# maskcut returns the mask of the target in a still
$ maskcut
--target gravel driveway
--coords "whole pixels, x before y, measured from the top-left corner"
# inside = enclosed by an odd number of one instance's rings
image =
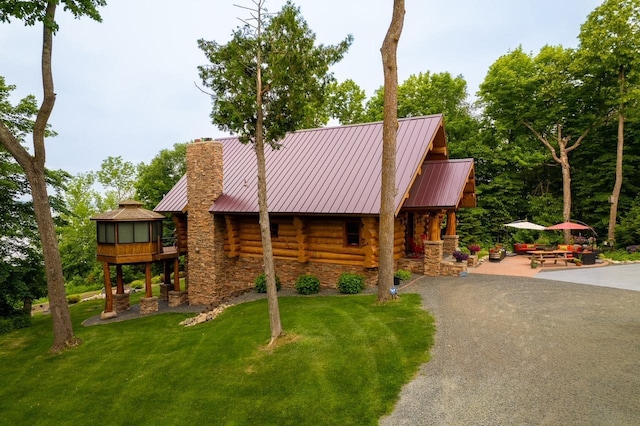
[[[391,415],[381,420],[381,425],[636,425],[640,424],[640,292],[532,278],[472,274],[466,277],[424,277],[399,291],[422,294],[424,307],[436,317],[437,333],[431,361],[422,366],[416,378],[402,389],[400,399]]]

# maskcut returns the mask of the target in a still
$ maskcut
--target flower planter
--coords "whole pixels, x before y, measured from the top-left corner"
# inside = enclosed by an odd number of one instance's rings
[[[490,251],[489,254],[489,261],[494,262],[499,262],[506,257],[506,250],[502,249],[500,250]]]

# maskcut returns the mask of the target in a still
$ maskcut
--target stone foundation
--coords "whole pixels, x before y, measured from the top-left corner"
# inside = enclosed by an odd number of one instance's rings
[[[176,291],[172,290],[168,292],[168,307],[174,307],[182,305],[188,304],[188,295],[187,291]]]
[[[402,269],[411,271],[413,273],[423,275],[424,273],[424,256],[418,257],[406,257],[402,258],[397,261],[397,269]]]
[[[425,241],[424,244],[424,275],[429,276],[437,276],[441,275],[441,266],[443,255],[443,241]]]
[[[169,292],[174,290],[173,289],[173,284],[162,283],[158,286],[160,286],[160,300],[168,301],[169,299]]]
[[[140,313],[144,315],[144,314],[148,314],[153,313],[158,311],[158,297],[150,297],[146,298],[141,298],[140,301]]]
[[[453,252],[459,249],[459,235],[446,235],[442,237],[443,243],[443,253],[448,256],[453,254]]]
[[[115,312],[122,312],[126,311],[130,309],[130,300],[129,295],[130,294],[127,293],[123,294],[114,294],[113,297],[114,308]]]
[[[467,271],[467,262],[452,262],[442,261],[440,267],[440,276],[459,276],[463,272]]]

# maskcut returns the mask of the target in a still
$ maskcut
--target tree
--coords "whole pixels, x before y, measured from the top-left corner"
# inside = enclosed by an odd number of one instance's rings
[[[60,250],[63,263],[63,273],[67,283],[82,282],[86,280],[92,272],[101,270],[100,265],[96,259],[97,248],[96,243],[96,224],[89,219],[97,213],[96,204],[99,195],[93,188],[95,177],[95,173],[81,173],[72,178],[64,192],[66,208],[61,217],[63,224],[57,229],[60,236]]]
[[[615,183],[611,194],[608,233],[608,240],[614,242],[618,207],[623,178],[624,130],[625,117],[629,114],[637,117],[638,99],[640,95],[640,0],[606,0],[590,14],[580,30],[580,52],[585,65],[591,71],[586,78],[594,81],[598,91],[609,98],[605,100],[617,113],[618,123],[615,177]]]
[[[563,218],[567,222],[571,217],[571,172],[569,153],[578,148],[584,139],[597,123],[598,112],[594,111],[594,105],[588,92],[580,82],[579,75],[581,69],[575,70],[574,65],[576,53],[571,49],[565,49],[561,46],[544,46],[536,57],[526,54],[519,48],[501,57],[491,66],[487,75],[480,87],[479,95],[486,114],[506,127],[524,126],[546,147],[555,162],[562,168]],[[566,230],[565,239],[567,243],[571,232]]]
[[[329,91],[329,113],[332,117],[338,119],[341,125],[356,124],[366,122],[364,103],[366,96],[365,92],[350,78],[341,83],[335,82],[331,84]]]
[[[100,207],[102,211],[117,207],[120,201],[133,198],[135,193],[135,185],[137,173],[137,168],[133,163],[123,160],[121,156],[115,157],[110,156],[101,162],[101,169],[95,173],[97,180],[105,189],[105,195]]]
[[[396,139],[398,127],[398,93],[397,48],[402,31],[405,11],[404,6],[404,0],[394,0],[391,22],[380,50],[382,58],[384,79],[384,109],[383,132],[383,144],[381,166],[381,199],[379,231],[379,242],[378,301],[386,301],[391,297],[389,290],[393,282],[394,268],[394,231],[396,187],[395,179],[396,171]]]
[[[0,122],[0,142],[10,153],[24,170],[29,182],[35,215],[41,240],[46,272],[48,293],[54,334],[52,351],[57,352],[79,344],[80,340],[74,336],[71,320],[65,295],[62,268],[56,234],[47,191],[47,184],[45,176],[45,140],[48,121],[53,109],[56,96],[54,89],[51,60],[52,56],[53,36],[57,28],[55,17],[57,5],[61,3],[77,17],[88,16],[97,21],[102,20],[96,7],[106,5],[105,0],[79,0],[44,1],[4,2],[0,6],[0,21],[9,22],[14,18],[22,21],[27,25],[33,25],[37,22],[43,25],[42,59],[41,68],[43,87],[43,99],[32,126],[33,146],[33,154],[23,147],[18,136],[9,128],[3,116]]]
[[[347,50],[352,40],[351,35],[336,46],[315,46],[315,35],[301,16],[299,9],[290,2],[286,3],[278,14],[269,16],[264,8],[265,0],[257,0],[252,15],[254,26],[245,21],[244,26],[233,31],[231,40],[225,45],[201,39],[198,44],[212,65],[199,67],[199,73],[204,85],[213,90],[212,122],[222,130],[238,134],[241,142],[252,144],[255,150],[258,169],[258,190],[259,212],[264,264],[267,286],[271,335],[270,345],[274,344],[283,331],[279,314],[267,200],[266,172],[264,153],[265,144],[274,149],[279,148],[279,142],[287,133],[309,125],[319,125],[318,111],[325,111],[325,96],[327,87],[334,78],[328,71],[329,66],[339,61]]]
[[[144,204],[145,208],[153,209],[186,172],[186,143],[175,143],[172,149],[163,149],[154,157],[148,165],[142,163],[138,167],[138,177],[134,184],[136,195],[136,199]]]

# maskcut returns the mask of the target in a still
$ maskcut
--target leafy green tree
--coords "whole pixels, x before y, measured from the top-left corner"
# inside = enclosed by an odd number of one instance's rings
[[[137,173],[138,177],[134,184],[137,200],[142,202],[147,209],[153,209],[186,172],[186,143],[175,143],[172,149],[163,149],[154,157],[148,165],[144,164],[139,164]]]
[[[549,152],[553,160],[560,166],[562,173],[563,219],[567,222],[571,217],[571,168],[568,154],[578,148],[588,134],[598,123],[599,113],[595,110],[590,94],[580,83],[579,76],[583,69],[573,67],[576,55],[574,50],[556,46],[544,46],[535,57],[525,53],[519,48],[501,57],[491,66],[479,92],[485,114],[505,128],[526,127]],[[569,240],[570,232],[565,231],[565,240]]]
[[[341,83],[334,82],[330,85],[328,93],[329,111],[331,116],[337,119],[343,125],[355,124],[367,122],[365,114],[365,106],[366,94],[353,80],[348,79]]]
[[[472,114],[471,107],[468,102],[467,83],[461,75],[453,78],[449,72],[435,73],[426,72],[415,75],[410,75],[398,88],[398,117],[411,117],[443,113],[445,118],[446,130],[449,141],[453,145],[468,138],[477,130],[478,124]],[[384,88],[380,87],[366,105],[366,117],[369,122],[382,120],[383,110]]]
[[[626,119],[637,120],[640,94],[640,0],[606,0],[593,11],[582,26],[579,37],[580,41],[580,58],[583,62],[583,66],[589,70],[585,79],[591,86],[605,97],[604,101],[611,110],[615,110],[618,120],[615,177],[615,181],[611,195],[608,231],[608,240],[615,241],[615,230],[618,214],[618,204],[623,181],[623,162],[625,134],[624,125]]]
[[[328,71],[330,66],[341,59],[353,40],[350,36],[336,46],[315,46],[315,36],[301,15],[300,10],[288,1],[276,15],[265,15],[264,0],[256,0],[255,25],[247,24],[233,31],[231,40],[224,46],[214,41],[199,40],[198,44],[212,65],[199,67],[199,73],[204,85],[213,91],[212,122],[222,130],[238,134],[242,143],[251,143],[256,153],[258,172],[258,193],[261,231],[269,307],[271,338],[270,344],[274,344],[283,332],[279,312],[275,281],[275,271],[271,243],[267,199],[266,174],[264,152],[265,144],[276,150],[285,134],[300,128],[321,124],[316,111],[326,111],[325,94],[332,77]]]
[[[101,169],[95,173],[97,180],[105,189],[104,197],[101,203],[101,210],[108,210],[117,207],[120,201],[133,198],[135,194],[135,185],[137,174],[137,168],[133,163],[123,160],[121,156],[115,157],[110,156],[101,163]]]
[[[60,236],[60,249],[64,275],[67,283],[78,284],[85,281],[91,274],[95,275],[99,270],[99,265],[96,260],[96,254],[97,248],[95,223],[89,219],[97,213],[96,202],[100,195],[93,189],[95,178],[94,173],[81,173],[72,178],[65,190],[64,195],[67,210],[60,216],[64,224],[57,228]]]
[[[0,4],[0,22],[9,22],[13,19],[21,20],[27,25],[42,24],[43,32],[41,72],[43,84],[43,100],[30,127],[33,137],[33,155],[21,144],[20,133],[25,129],[13,130],[5,116],[0,119],[0,142],[10,153],[24,170],[29,182],[43,251],[54,336],[52,351],[57,352],[79,344],[80,340],[74,336],[71,320],[65,295],[62,268],[56,233],[47,191],[47,184],[45,176],[45,138],[47,134],[47,125],[55,103],[55,96],[51,62],[52,56],[53,36],[57,28],[55,16],[57,5],[61,3],[77,17],[88,16],[97,21],[101,20],[97,7],[106,5],[105,0],[65,0],[53,1],[36,0],[32,1],[9,1]],[[24,115],[26,121],[31,121],[31,116]]]

